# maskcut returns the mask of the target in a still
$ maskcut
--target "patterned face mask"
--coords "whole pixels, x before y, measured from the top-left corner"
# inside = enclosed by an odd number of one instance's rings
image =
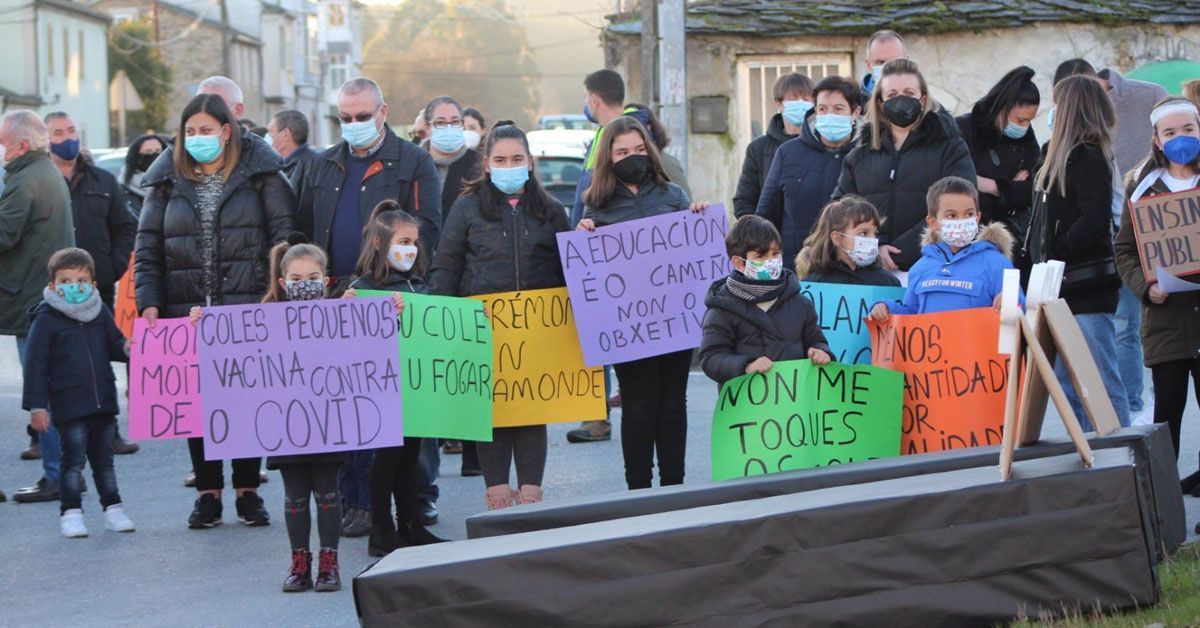
[[[939,220],[939,237],[952,247],[961,248],[970,244],[975,238],[978,232],[978,219],[973,217],[959,220]]]
[[[763,281],[771,281],[779,279],[782,273],[783,267],[782,256],[778,256],[761,262],[746,259],[743,273],[748,279]]]
[[[314,300],[324,298],[325,294],[325,286],[323,281],[319,279],[305,279],[307,280],[289,281],[285,282],[285,291],[289,301],[301,301]]]

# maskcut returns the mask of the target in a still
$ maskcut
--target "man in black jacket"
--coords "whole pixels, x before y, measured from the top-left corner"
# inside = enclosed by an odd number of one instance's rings
[[[80,135],[74,121],[68,113],[59,111],[47,114],[44,119],[49,133],[51,159],[67,181],[71,195],[76,245],[92,255],[96,266],[95,280],[103,303],[112,311],[115,293],[115,285],[128,267],[137,229],[137,220],[124,204],[120,185],[112,174],[95,166],[87,155],[82,154]]]
[[[420,238],[426,252],[435,251],[441,220],[441,193],[436,166],[427,152],[397,136],[387,124],[388,108],[378,84],[369,78],[359,77],[348,81],[339,88],[338,105],[343,141],[322,152],[295,186],[299,201],[296,222],[298,228],[329,253],[332,276],[338,279],[352,275],[362,244],[362,230],[372,210],[381,200],[394,200],[421,222]]]
[[[741,174],[733,199],[735,217],[754,215],[776,151],[781,144],[799,135],[806,115],[812,108],[812,92],[815,84],[806,76],[796,72],[779,77],[772,88],[777,113],[771,118],[766,133],[752,140],[747,148]]]
[[[93,257],[95,268],[94,279],[102,302],[112,313],[114,305],[116,283],[124,274],[129,265],[137,229],[137,220],[125,204],[120,184],[112,174],[94,165],[89,157],[81,153],[81,138],[74,121],[67,112],[58,111],[47,114],[44,118],[49,137],[51,160],[66,179],[70,192],[76,246],[85,250]],[[138,451],[139,445],[123,440],[118,429],[114,443],[114,453],[130,454]]]
[[[284,168],[283,173],[295,187],[319,153],[308,144],[309,124],[303,113],[295,110],[284,110],[276,113],[268,123],[266,140],[283,160]]]
[[[879,79],[884,65],[891,60],[907,56],[903,39],[899,34],[891,30],[881,30],[872,34],[868,40],[864,62],[868,72],[862,79],[862,99],[863,103],[869,103],[874,86]]]

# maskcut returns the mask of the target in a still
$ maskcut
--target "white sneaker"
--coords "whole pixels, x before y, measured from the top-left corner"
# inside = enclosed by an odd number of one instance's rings
[[[80,538],[88,536],[88,532],[84,523],[82,509],[70,509],[63,513],[60,518],[60,528],[63,536],[69,538]]]
[[[106,530],[118,532],[133,532],[135,528],[134,524],[125,513],[122,504],[113,504],[104,510]]]
[[[1155,403],[1153,395],[1150,395],[1144,403],[1141,411],[1132,413],[1131,420],[1131,425],[1136,426],[1144,426],[1154,424]]]

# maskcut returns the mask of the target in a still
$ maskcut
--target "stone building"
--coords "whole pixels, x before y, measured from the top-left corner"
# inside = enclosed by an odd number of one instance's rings
[[[1109,0],[1093,2],[975,0],[970,2],[847,0],[812,2],[801,0],[698,0],[687,4],[686,24],[689,182],[697,199],[730,203],[748,142],[760,133],[774,111],[769,89],[777,76],[795,70],[816,79],[834,74],[863,79],[866,40],[879,29],[894,29],[904,37],[909,57],[918,62],[935,98],[954,114],[966,112],[1005,72],[1021,64],[1034,68],[1046,103],[1054,69],[1062,60],[1085,57],[1095,66],[1124,72],[1165,59],[1200,59],[1200,3],[1178,0]],[[640,21],[637,7],[611,18],[604,34],[606,64],[624,75],[631,99],[641,97]],[[1034,126],[1040,137],[1046,137],[1045,106]],[[696,114],[704,114],[706,125],[698,129]]]

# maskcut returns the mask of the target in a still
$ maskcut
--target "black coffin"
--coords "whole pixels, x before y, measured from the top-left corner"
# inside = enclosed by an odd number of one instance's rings
[[[537,626],[721,626],[981,626],[1069,606],[1119,608],[1156,603],[1158,595],[1156,568],[1147,533],[1149,509],[1130,448],[1097,450],[1095,467],[1085,470],[1074,455],[1017,462],[1012,481],[1001,482],[994,467],[971,468],[538,531],[397,550],[354,579],[355,600],[363,626]]]
[[[998,472],[999,446],[994,446],[898,457],[824,468],[794,471],[719,482],[707,482],[644,490],[549,500],[539,504],[483,513],[468,518],[466,524],[469,539],[532,531],[801,492],[969,468],[995,466]],[[1133,450],[1139,475],[1152,509],[1151,533],[1154,537],[1158,559],[1172,552],[1187,539],[1184,506],[1171,437],[1165,424],[1120,429],[1107,436],[1091,438],[1093,449],[1128,447]],[[1016,450],[1016,461],[1068,454],[1074,451],[1073,444],[1065,441],[1048,441]]]

